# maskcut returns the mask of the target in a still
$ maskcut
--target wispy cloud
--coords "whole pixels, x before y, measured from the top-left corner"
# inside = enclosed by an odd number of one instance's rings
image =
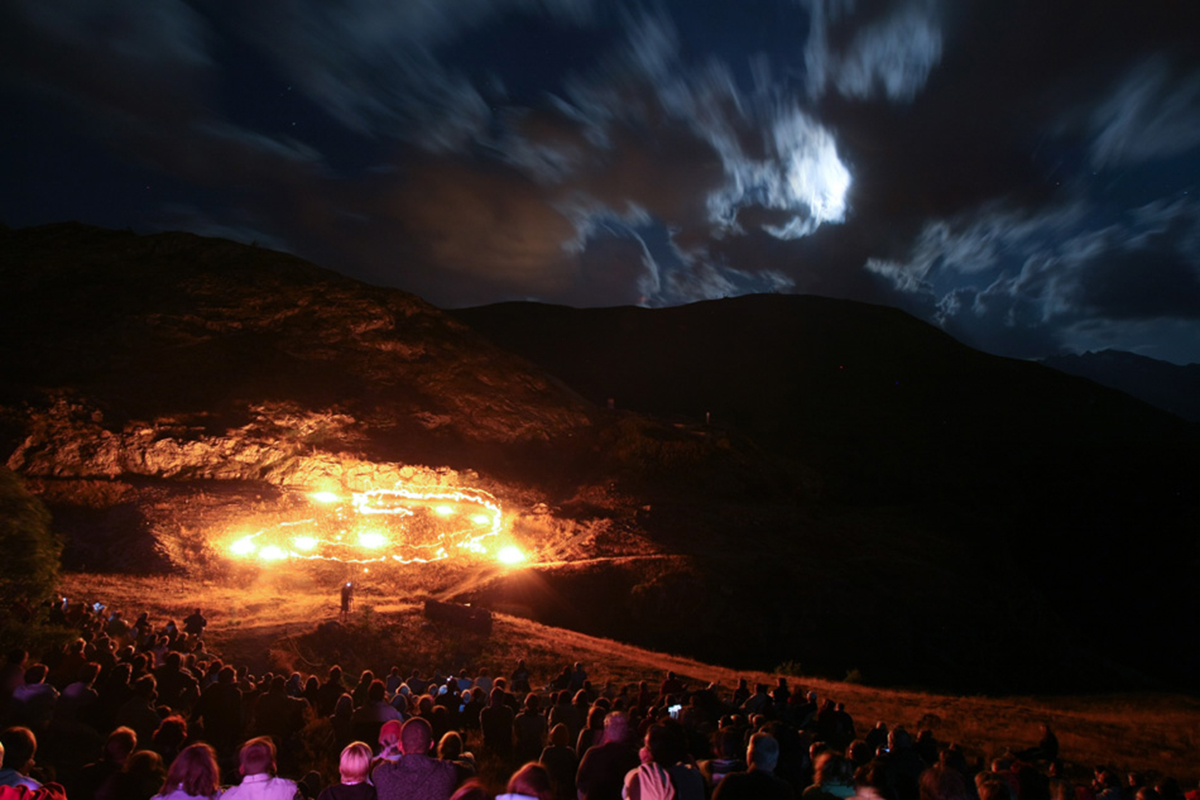
[[[1082,200],[1033,215],[992,207],[951,220],[930,222],[918,237],[907,260],[870,259],[866,267],[903,293],[926,299],[939,323],[994,351],[1014,346],[1000,341],[996,333],[1023,330],[1025,343],[1039,338],[1042,347],[1062,342],[1087,319],[1095,336],[1098,320],[1116,322],[1200,319],[1200,204],[1184,196],[1173,202],[1156,202],[1122,213],[1116,221],[1098,225],[1095,207]]]
[[[1176,74],[1166,56],[1155,56],[1137,65],[1126,74],[1108,97],[1087,115],[1087,123],[1092,139],[1090,158],[1096,168],[1116,167],[1179,155],[1200,146],[1200,70]]]
[[[942,57],[943,39],[937,4],[934,0],[909,0],[878,11],[863,24],[855,0],[801,0],[810,12],[810,28],[805,54],[808,90],[814,96],[821,96],[831,87],[846,97],[863,100],[881,95],[897,103],[910,102],[923,87]]]

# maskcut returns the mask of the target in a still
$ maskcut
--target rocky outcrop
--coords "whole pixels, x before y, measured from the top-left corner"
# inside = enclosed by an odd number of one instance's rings
[[[364,438],[355,419],[343,413],[302,409],[288,403],[254,406],[252,422],[218,435],[205,435],[203,426],[165,419],[149,423],[129,423],[115,432],[104,427],[102,412],[80,401],[59,397],[47,409],[29,415],[29,434],[8,459],[8,467],[29,477],[86,480],[136,477],[175,480],[259,481],[281,488],[339,487],[349,492],[404,483],[431,486],[455,486],[479,476],[442,467],[438,469],[365,460],[346,452],[319,451],[308,443],[315,438],[351,446]]]

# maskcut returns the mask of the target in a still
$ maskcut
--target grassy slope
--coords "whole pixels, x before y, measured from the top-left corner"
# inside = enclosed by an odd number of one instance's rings
[[[436,628],[421,615],[420,603],[368,586],[359,589],[359,612],[351,633],[336,652],[319,652],[312,632],[318,623],[337,618],[337,586],[324,588],[285,579],[251,582],[238,586],[164,578],[75,574],[64,577],[63,590],[68,597],[94,598],[133,614],[145,609],[158,625],[168,618],[181,619],[199,604],[209,618],[209,647],[233,662],[250,664],[254,671],[292,667],[305,672],[322,672],[335,656],[351,675],[361,668],[387,669],[395,661],[402,669],[490,665],[494,674],[507,672],[518,657],[526,657],[536,681],[549,681],[565,664],[582,659],[595,683],[658,680],[666,670],[674,670],[694,686],[714,682],[731,688],[739,677],[773,682],[775,676],[728,669],[499,614],[490,639]],[[1065,759],[1084,767],[1100,763],[1170,775],[1190,788],[1200,777],[1200,700],[1186,696],[1153,694],[1062,697],[961,697],[909,691],[888,690],[803,677],[790,679],[790,683],[845,702],[862,734],[878,719],[916,729],[921,720],[933,725],[938,740],[960,742],[973,754],[987,757],[1036,743],[1038,722],[1049,720],[1058,733]]]

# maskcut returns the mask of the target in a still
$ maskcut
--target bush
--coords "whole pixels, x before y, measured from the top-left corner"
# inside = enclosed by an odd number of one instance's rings
[[[793,677],[804,677],[801,664],[795,660],[789,660],[776,666],[775,673],[781,675]]]
[[[0,553],[4,554],[0,568],[0,607],[9,621],[31,620],[42,601],[49,599],[56,586],[62,548],[61,543],[50,527],[50,516],[40,501],[28,493],[16,474],[4,467],[0,467]]]

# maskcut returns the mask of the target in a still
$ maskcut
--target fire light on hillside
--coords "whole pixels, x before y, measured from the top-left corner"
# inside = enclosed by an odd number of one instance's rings
[[[250,533],[238,533],[223,546],[226,554],[237,559],[273,563],[289,560],[329,561],[356,564],[387,562],[403,564],[435,562],[457,557],[486,560],[495,559],[508,565],[525,559],[515,547],[501,545],[502,513],[498,499],[483,490],[456,488],[401,486],[395,488],[340,494],[326,490],[307,495],[308,518],[282,521]]]

